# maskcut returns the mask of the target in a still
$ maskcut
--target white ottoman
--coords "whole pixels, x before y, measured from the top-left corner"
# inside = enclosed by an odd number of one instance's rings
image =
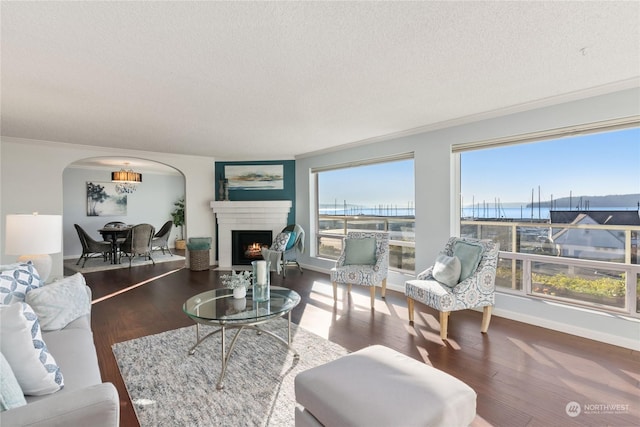
[[[383,346],[375,345],[350,354],[333,361],[298,374],[295,379],[295,389],[296,401],[305,408],[296,408],[295,421],[296,427],[321,425],[326,426],[354,427],[439,426],[445,427],[468,426],[476,416],[476,394],[474,390],[451,375]]]

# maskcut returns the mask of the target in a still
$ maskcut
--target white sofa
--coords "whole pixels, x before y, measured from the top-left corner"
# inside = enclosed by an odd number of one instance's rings
[[[24,396],[27,404],[0,412],[0,425],[4,427],[19,426],[115,426],[119,426],[120,410],[118,393],[113,383],[102,383],[91,327],[90,312],[65,325],[62,329],[42,331],[42,339],[59,368],[64,380],[64,387],[52,393],[36,396]],[[80,278],[84,287],[90,299],[91,293],[90,288],[84,285],[84,278]],[[8,333],[3,333],[8,339]],[[4,308],[10,307],[4,304]]]

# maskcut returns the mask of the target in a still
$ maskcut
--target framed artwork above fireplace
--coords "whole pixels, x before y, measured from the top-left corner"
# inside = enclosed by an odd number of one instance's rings
[[[284,189],[284,164],[256,164],[254,165],[224,165],[224,177],[228,182],[228,189],[233,190],[280,190]]]

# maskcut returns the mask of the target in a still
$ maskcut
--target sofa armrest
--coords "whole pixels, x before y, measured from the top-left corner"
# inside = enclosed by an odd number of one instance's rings
[[[46,398],[0,413],[0,423],[3,427],[26,426],[70,426],[115,427],[119,425],[120,416],[119,397],[115,386],[111,383],[102,383],[65,393],[54,394]]]

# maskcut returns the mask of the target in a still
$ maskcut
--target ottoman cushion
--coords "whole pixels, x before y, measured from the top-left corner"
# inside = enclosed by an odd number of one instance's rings
[[[375,345],[350,354],[333,361],[298,374],[295,379],[296,401],[325,426],[447,426],[468,426],[476,415],[476,392],[463,382],[444,372],[383,346]]]

